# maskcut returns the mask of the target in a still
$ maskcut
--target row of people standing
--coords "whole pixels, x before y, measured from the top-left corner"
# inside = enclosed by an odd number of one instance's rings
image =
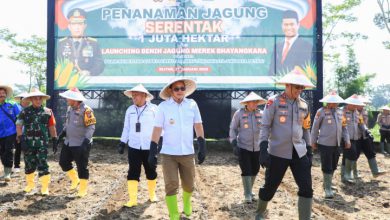
[[[15,158],[20,160],[20,150],[24,155],[26,186],[23,190],[27,193],[34,193],[36,172],[37,170],[41,187],[40,191],[42,195],[48,195],[51,178],[48,162],[47,161],[49,144],[51,143],[54,155],[57,151],[57,147],[61,139],[65,137],[65,144],[61,151],[60,160],[59,164],[72,180],[72,184],[69,190],[75,190],[79,184],[78,196],[83,198],[87,193],[87,185],[89,176],[88,167],[87,169],[89,153],[96,122],[92,109],[82,102],[86,100],[78,89],[71,89],[59,95],[67,99],[68,109],[66,115],[66,120],[63,130],[57,139],[56,121],[52,110],[43,106],[44,102],[51,98],[49,96],[36,89],[31,92],[15,96],[16,101],[18,99],[23,107],[20,112],[16,107],[9,107],[17,105],[9,103],[2,104],[2,108],[7,107],[9,111],[3,113],[8,117],[8,126],[1,126],[1,132],[5,132],[7,127],[10,135],[4,138],[4,148],[6,153],[1,153],[5,165],[4,172],[4,177],[5,181],[11,181],[12,161],[12,149],[15,144]],[[12,88],[7,86],[0,86],[0,93],[6,93],[8,98],[12,97]],[[75,161],[77,165],[77,172],[72,165],[72,161]],[[2,120],[2,125],[6,124],[7,120]],[[15,168],[18,169],[19,163],[15,163]]]
[[[157,182],[157,156],[160,155],[164,181],[165,185],[165,200],[171,220],[176,220],[180,219],[177,195],[181,179],[183,210],[184,214],[188,217],[192,215],[192,210],[191,197],[194,190],[195,168],[195,153],[193,143],[193,131],[195,130],[198,146],[198,152],[197,157],[199,165],[204,162],[206,155],[206,146],[202,121],[199,109],[195,101],[186,97],[192,94],[196,89],[196,85],[195,81],[185,78],[175,78],[168,83],[161,91],[159,95],[164,101],[157,106],[151,103],[153,97],[141,84],[123,93],[133,100],[133,104],[127,109],[125,117],[123,130],[118,147],[118,153],[123,154],[126,147],[128,148],[128,156],[129,168],[127,177],[129,200],[124,206],[129,207],[137,206],[138,187],[140,180],[141,167],[143,166],[145,170],[150,202],[154,202],[158,201],[155,191]],[[160,138],[163,142],[159,145]]]
[[[285,85],[285,90],[282,94],[270,97],[263,112],[255,107],[264,103],[264,99],[252,92],[240,103],[245,106],[234,113],[230,126],[230,140],[233,146],[234,152],[238,157],[241,171],[245,202],[250,203],[254,200],[254,194],[252,193],[253,181],[259,171],[258,160],[265,169],[265,182],[259,193],[259,198],[256,219],[263,219],[268,203],[273,197],[289,166],[298,186],[298,205],[299,219],[310,219],[313,193],[311,175],[312,149],[319,149],[321,160],[321,168],[323,172],[323,186],[325,193],[325,198],[333,198],[332,183],[333,174],[337,167],[340,147],[344,152],[341,176],[347,182],[354,182],[352,173],[357,173],[355,163],[362,150],[367,158],[372,173],[374,177],[384,174],[384,172],[378,169],[371,137],[364,120],[364,111],[361,107],[365,105],[358,96],[354,95],[345,101],[334,92],[332,92],[319,101],[324,103],[324,107],[319,109],[315,115],[313,125],[310,132],[310,115],[306,101],[299,97],[300,93],[303,89],[313,87],[312,83],[303,75],[294,71],[281,78],[278,83]],[[339,103],[346,103],[344,109],[337,109]],[[377,117],[384,121],[381,115]]]

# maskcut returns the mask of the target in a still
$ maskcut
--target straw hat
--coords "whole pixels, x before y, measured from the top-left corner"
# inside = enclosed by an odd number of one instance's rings
[[[154,97],[153,95],[149,93],[147,89],[141,84],[138,84],[138,85],[129,90],[124,91],[123,93],[130,98],[132,98],[132,92],[141,92],[146,94],[147,95],[146,100],[147,101],[149,101],[153,99]]]
[[[382,108],[378,109],[383,111],[384,110],[390,111],[390,107],[386,105],[387,106],[380,107]]]
[[[170,90],[170,86],[176,82],[181,81],[183,81],[185,85],[186,89],[185,93],[185,97],[186,97],[192,94],[196,89],[196,82],[193,80],[188,78],[182,77],[176,77],[178,78],[173,78],[160,92],[159,96],[163,99],[166,100],[170,98],[171,96]]]
[[[50,96],[43,93],[36,88],[35,88],[31,91],[33,92],[28,93],[23,99],[23,100],[28,99],[30,99],[32,97],[41,97],[46,100],[50,99]]]
[[[278,84],[284,84],[282,85],[291,84],[305,86],[305,88],[311,88],[315,87],[311,81],[301,72],[297,70],[294,70],[292,71],[281,78],[277,83]]]
[[[13,98],[17,101],[21,101],[21,99],[22,99],[28,95],[28,93],[27,92],[23,92],[23,93],[17,95]]]
[[[265,104],[267,101],[260,96],[253,92],[250,93],[250,94],[245,97],[241,102],[240,100],[240,104],[244,105],[248,104],[246,103],[252,101],[257,101],[257,104],[260,105]]]
[[[338,103],[336,104],[344,103],[344,99],[341,98],[335,91],[331,91],[331,92],[320,100],[318,101],[325,103]]]
[[[359,99],[358,95],[354,94],[353,95],[346,99],[345,99],[344,103],[354,105],[361,106],[365,106],[365,104]]]
[[[70,89],[64,92],[59,94],[62,97],[68,99],[78,101],[82,101],[80,102],[86,101],[86,99],[83,95],[79,90],[79,89],[75,87],[75,88]]]
[[[13,90],[10,86],[6,85],[0,85],[0,88],[5,89],[7,94],[7,98],[8,98],[12,97],[13,93]]]

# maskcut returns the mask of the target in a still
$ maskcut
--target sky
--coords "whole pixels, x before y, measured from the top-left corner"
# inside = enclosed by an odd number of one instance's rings
[[[357,55],[357,60],[360,64],[361,69],[361,73],[376,73],[377,75],[372,82],[373,86],[390,83],[390,77],[387,77],[390,70],[390,50],[385,50],[381,42],[389,38],[390,34],[383,30],[378,29],[373,22],[374,14],[380,10],[375,0],[365,0],[359,7],[354,10],[354,14],[358,15],[358,22],[351,24],[340,24],[336,30],[339,31],[347,30],[360,32],[367,35],[370,39],[357,41],[354,47]],[[12,32],[16,33],[21,38],[27,39],[32,35],[37,35],[41,37],[46,37],[47,5],[47,0],[14,0],[3,2],[0,8],[0,28],[7,28]],[[0,84],[7,84],[14,85],[15,83],[22,84],[28,84],[28,76],[20,73],[26,68],[21,64],[6,57],[10,54],[10,50],[2,43],[0,46],[1,55],[0,62],[2,69],[0,72]],[[329,64],[324,67],[324,74],[332,74],[333,68]],[[338,4],[341,0],[333,0],[331,1]]]

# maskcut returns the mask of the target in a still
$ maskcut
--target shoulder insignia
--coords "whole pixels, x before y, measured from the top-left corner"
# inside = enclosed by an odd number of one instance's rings
[[[96,124],[96,119],[93,113],[93,110],[91,108],[87,107],[86,108],[84,114],[84,125],[87,126],[93,125]]]
[[[309,112],[306,118],[305,118],[302,125],[303,129],[310,129],[311,121],[310,117],[310,113]]]
[[[50,114],[51,115],[52,114],[52,110],[46,107],[44,107],[44,111],[46,114]]]
[[[320,117],[321,113],[321,109],[319,109],[316,114],[315,117],[317,119]]]

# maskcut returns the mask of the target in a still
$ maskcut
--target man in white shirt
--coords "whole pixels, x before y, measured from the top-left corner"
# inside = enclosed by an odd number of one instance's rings
[[[151,138],[157,106],[149,101],[153,99],[153,96],[144,88],[141,83],[133,88],[124,92],[125,95],[132,99],[134,104],[129,107],[126,112],[123,131],[121,136],[120,143],[118,146],[118,152],[123,155],[125,146],[128,145],[128,157],[129,167],[127,179],[128,185],[129,201],[123,206],[132,207],[137,205],[137,198],[138,184],[140,180],[141,165],[143,165],[146,175],[150,201],[153,202],[158,201],[155,194],[157,173],[156,172],[156,166],[149,166],[148,160]]]
[[[166,197],[165,198],[171,220],[177,220],[181,218],[178,210],[177,197],[179,182],[179,178],[178,173],[180,173],[181,184],[183,189],[183,207],[185,215],[189,217],[192,212],[191,198],[194,187],[195,168],[193,140],[193,127],[195,130],[199,147],[198,156],[198,164],[203,163],[206,155],[204,133],[201,116],[196,102],[194,100],[185,98],[195,91],[196,87],[195,81],[187,78],[175,78],[164,87],[160,93],[160,97],[165,100],[159,105],[155,121],[155,125],[153,131],[149,157],[149,163],[152,167],[157,165],[157,146],[162,130],[164,130],[163,141],[161,152],[162,164],[165,186]]]

